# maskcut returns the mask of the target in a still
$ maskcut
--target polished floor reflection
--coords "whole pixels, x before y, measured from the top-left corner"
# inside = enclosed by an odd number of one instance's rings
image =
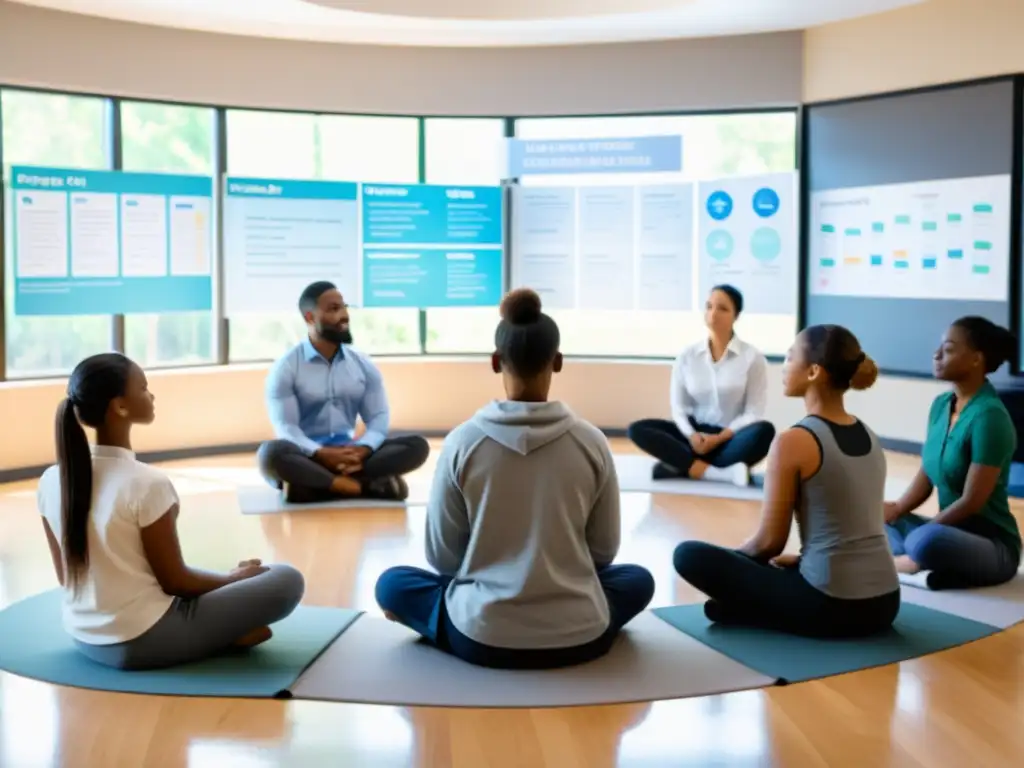
[[[599,768],[606,766],[858,766],[1020,766],[1024,760],[1024,628],[1018,628],[968,646],[903,664],[790,687],[705,698],[623,706],[538,710],[411,709],[302,702],[186,699],[110,694],[54,687],[0,673],[0,767],[46,768],[50,766],[196,768],[298,766],[413,766]],[[313,511],[295,515],[244,517],[239,514],[233,488],[253,477],[251,457],[235,456],[166,465],[183,499],[181,526],[186,557],[198,567],[226,568],[247,557],[288,561],[307,574],[306,605],[355,606],[376,613],[372,588],[379,572],[395,563],[422,564],[423,510]],[[700,597],[674,577],[670,554],[680,538],[700,537],[737,545],[754,527],[756,507],[749,502],[625,493],[622,560],[650,566],[658,582],[655,605],[692,601]],[[0,606],[56,585],[35,507],[35,482],[0,487]],[[910,458],[890,457],[891,472],[907,475],[916,469]]]

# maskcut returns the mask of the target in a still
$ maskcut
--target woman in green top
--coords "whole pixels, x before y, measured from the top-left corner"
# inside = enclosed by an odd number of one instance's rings
[[[1021,556],[1021,534],[1009,506],[1007,487],[1010,467],[1017,445],[1017,434],[1010,415],[987,376],[999,369],[1014,352],[1014,340],[1010,332],[981,317],[964,317],[952,323],[934,356],[933,368],[936,378],[953,383],[953,390],[937,397],[931,406],[920,471],[899,501],[886,504],[887,535],[900,573],[930,572],[926,580],[931,588],[961,588],[991,586],[1011,580],[1019,568]],[[931,520],[912,513],[928,499],[937,487],[940,513]]]

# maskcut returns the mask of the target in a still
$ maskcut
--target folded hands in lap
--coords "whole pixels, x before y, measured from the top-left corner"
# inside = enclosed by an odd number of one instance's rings
[[[349,476],[362,471],[364,462],[372,452],[368,447],[359,445],[352,446],[330,446],[320,449],[316,455],[317,461],[334,473]]]
[[[690,436],[689,441],[694,451],[699,455],[703,455],[713,450],[723,443],[726,439],[720,434],[712,434],[696,432]]]

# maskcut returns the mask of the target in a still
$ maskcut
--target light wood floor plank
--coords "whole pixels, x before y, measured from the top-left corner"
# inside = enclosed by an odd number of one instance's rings
[[[408,709],[308,702],[209,700],[121,695],[58,688],[0,673],[0,766],[16,768],[155,766],[159,768],[354,766],[450,766],[472,768],[569,768],[703,766],[900,766],[1020,766],[1024,760],[1024,627],[979,642],[912,662],[789,687],[706,698],[637,705],[545,710],[472,710]],[[198,567],[227,568],[246,556],[291,562],[307,575],[307,605],[354,606],[376,612],[372,589],[378,573],[393,563],[422,563],[422,510],[316,511],[290,516],[242,517],[232,489],[253,470],[251,456],[232,456],[167,464],[183,499],[181,530],[187,557]],[[671,551],[682,538],[698,537],[735,545],[756,525],[756,507],[752,503],[699,498],[625,495],[623,559],[650,566],[659,582],[655,605],[694,601],[700,595],[680,582],[671,567]],[[55,585],[35,506],[34,481],[0,487],[0,607]],[[913,458],[890,455],[890,471],[907,477],[917,468]]]

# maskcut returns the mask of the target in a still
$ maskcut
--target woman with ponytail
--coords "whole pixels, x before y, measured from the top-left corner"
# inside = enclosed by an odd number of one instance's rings
[[[874,634],[890,627],[900,608],[899,582],[886,539],[883,515],[886,461],[878,436],[844,407],[845,392],[870,388],[878,376],[877,368],[848,329],[834,325],[817,325],[803,331],[789,351],[783,371],[784,394],[803,399],[807,415],[793,427],[781,433],[769,452],[760,528],[737,551],[697,541],[681,543],[675,553],[675,567],[680,576],[708,597],[705,615],[713,622],[753,626],[812,637],[849,638]],[[800,555],[783,555],[795,516],[801,544]]]
[[[935,377],[952,384],[952,390],[937,397],[931,405],[920,470],[909,488],[898,501],[886,504],[887,531],[898,570],[913,582],[923,582],[932,589],[994,586],[1014,578],[1021,562],[1021,533],[1008,501],[1009,472],[1018,443],[1013,419],[988,378],[1015,354],[1015,342],[1011,332],[982,317],[970,316],[958,319],[947,331],[932,360]],[[930,520],[914,513],[931,495],[938,488],[939,514]]]
[[[243,561],[229,574],[209,573],[190,568],[183,562],[176,527],[180,501],[167,475],[137,460],[131,446],[131,427],[154,421],[154,399],[143,370],[123,355],[111,353],[88,358],[75,367],[56,417],[57,464],[45,471],[39,482],[38,502],[57,577],[65,592],[63,623],[80,651],[96,662],[121,669],[153,669],[194,661],[234,648],[251,647],[271,638],[270,625],[291,614],[301,599],[305,586],[300,572],[286,565],[263,566],[258,559]],[[96,443],[91,448],[82,424],[95,430]]]
[[[647,607],[655,591],[651,573],[635,565],[612,565],[620,544],[620,491],[608,443],[602,433],[549,396],[553,375],[561,371],[560,332],[554,320],[542,312],[540,296],[529,289],[509,292],[501,304],[491,370],[501,375],[507,399],[488,404],[447,436],[438,462],[427,511],[426,558],[436,572],[408,567],[391,568],[378,579],[375,597],[387,616],[413,629],[438,648],[477,665],[499,668],[552,668],[584,663],[607,653],[620,629]]]

